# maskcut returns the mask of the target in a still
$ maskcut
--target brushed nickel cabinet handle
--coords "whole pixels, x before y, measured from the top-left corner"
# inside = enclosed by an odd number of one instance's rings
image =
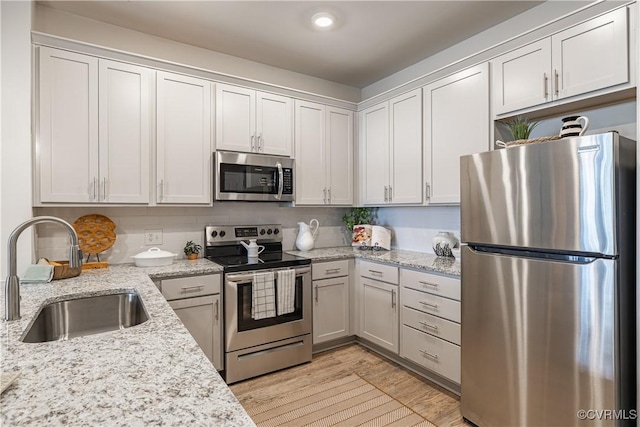
[[[328,202],[330,205],[331,201],[331,188],[328,188],[327,192],[328,194]]]
[[[557,70],[554,70],[554,72],[555,78],[554,76],[555,82],[555,95],[558,96],[559,94],[559,75]]]
[[[436,309],[439,307],[437,306],[439,305],[430,303],[423,301],[419,301],[419,303],[423,305],[431,308]]]
[[[392,290],[392,308],[395,308],[396,306],[396,291],[394,290]]]
[[[389,193],[388,201],[391,202],[392,202],[392,186],[389,186],[389,190],[388,195]]]
[[[418,322],[424,327],[431,329],[435,331],[437,331],[439,329],[438,326],[429,324],[423,321]]]
[[[327,191],[326,187],[324,188],[323,189],[323,200],[324,204],[327,204]]]
[[[369,269],[368,271],[373,274],[375,274],[382,275],[383,273],[383,272],[375,270],[373,270]]]
[[[251,137],[251,150],[252,152],[255,151],[255,134],[252,134]]]
[[[107,197],[107,178],[105,177],[103,177],[102,190],[102,195],[103,201],[106,201]]]
[[[164,181],[162,178],[160,181],[159,187],[160,192],[159,193],[159,197],[160,201],[163,201],[164,199]]]
[[[431,188],[429,183],[427,181],[426,186],[426,198],[429,199],[430,199],[431,195]]]
[[[384,201],[387,202],[388,202],[388,188],[386,185],[384,188]]]
[[[91,200],[94,201],[97,199],[97,179],[95,176],[92,181],[93,181],[91,186],[92,188]]]
[[[216,300],[215,305],[215,319],[218,320],[219,320],[219,300]]]
[[[421,349],[422,350],[419,350],[422,355],[429,357],[433,359],[438,360],[438,355],[431,353]]]
[[[422,281],[418,281],[418,283],[423,284],[421,285],[437,288],[438,286],[438,284],[436,284],[428,282]]]
[[[319,287],[317,284],[314,286],[315,290],[315,302],[318,302],[319,300]]]
[[[338,273],[341,271],[341,268],[334,268],[332,269],[325,269],[325,274],[329,274]]]
[[[544,98],[546,99],[548,96],[548,77],[546,73],[543,73],[543,90]]]

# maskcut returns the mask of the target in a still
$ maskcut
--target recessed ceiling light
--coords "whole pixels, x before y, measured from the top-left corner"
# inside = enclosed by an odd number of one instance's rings
[[[335,21],[335,17],[331,14],[326,12],[321,12],[313,15],[312,18],[312,22],[315,27],[319,29],[328,29],[333,26]]]

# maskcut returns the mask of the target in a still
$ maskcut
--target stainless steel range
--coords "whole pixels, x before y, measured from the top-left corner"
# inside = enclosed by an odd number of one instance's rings
[[[229,226],[207,226],[205,230],[206,236],[206,257],[224,267],[225,355],[225,378],[228,384],[310,361],[312,350],[312,311],[311,260],[282,253],[282,225],[267,225]],[[258,257],[247,257],[247,249],[239,242],[257,238],[257,244],[265,247]],[[261,298],[265,290],[273,292],[273,298],[265,304],[253,303]]]

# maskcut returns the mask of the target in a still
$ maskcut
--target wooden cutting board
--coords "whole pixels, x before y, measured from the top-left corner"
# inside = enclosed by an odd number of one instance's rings
[[[112,247],[116,240],[115,230],[116,226],[114,222],[106,216],[98,214],[91,214],[79,217],[73,224],[79,239],[79,245],[84,254],[87,254],[87,262],[90,255],[94,254],[99,258],[99,254],[107,250]],[[97,268],[103,268],[108,266],[107,262],[87,263],[83,267],[84,269]]]

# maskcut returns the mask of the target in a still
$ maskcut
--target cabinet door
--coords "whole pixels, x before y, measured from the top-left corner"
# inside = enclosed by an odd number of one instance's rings
[[[296,100],[295,105],[295,137],[296,189],[296,205],[320,205],[326,203],[326,194],[324,129],[325,107],[320,104]]]
[[[627,35],[627,8],[621,8],[561,32],[551,37],[552,62],[556,76],[554,76],[556,86],[554,94],[557,100],[623,83],[629,81]]]
[[[216,150],[226,150],[244,152],[248,152],[257,151],[256,128],[256,91],[239,87],[221,84],[216,84]]]
[[[389,112],[388,103],[386,102],[366,109],[360,112],[360,144],[362,155],[362,170],[360,176],[360,187],[362,191],[362,203],[368,205],[382,205],[387,203],[388,196],[387,194],[389,182]]]
[[[313,338],[314,344],[332,340],[349,335],[349,276],[343,277],[314,281]]]
[[[257,92],[256,97],[256,135],[257,151],[261,153],[285,156],[291,156],[293,135],[293,117],[292,100],[286,97],[262,92]]]
[[[488,65],[486,63],[460,72],[424,87],[424,128],[426,185],[429,189],[427,203],[460,204],[460,156],[489,150],[489,102]]]
[[[205,80],[167,73],[158,72],[157,77],[157,185],[158,203],[203,204],[211,202],[211,176],[212,160],[211,127],[211,83]]]
[[[499,115],[545,103],[552,100],[551,89],[551,40],[547,38],[524,46],[499,57],[492,61],[493,71],[493,106],[495,115]]]
[[[382,347],[395,353],[398,353],[398,325],[399,321],[398,300],[398,286],[385,283],[365,278],[360,278],[362,286],[361,323],[362,337]]]
[[[354,169],[353,146],[353,112],[346,110],[333,107],[326,107],[326,125],[325,144],[327,148],[326,156],[327,160],[326,165],[326,175],[328,178],[328,184],[327,203],[334,205],[352,205],[353,201],[353,181]]]
[[[57,202],[84,203],[97,201],[98,157],[98,62],[97,58],[39,46],[39,100],[37,128],[40,202]]]
[[[209,296],[170,301],[170,305],[194,339],[217,370],[222,370],[221,324],[220,295]]]
[[[391,179],[389,189],[389,202],[395,204],[422,203],[423,190],[422,179],[422,93],[421,88],[390,100],[391,132]]]
[[[154,73],[150,69],[106,60],[100,60],[99,65],[99,181],[100,185],[99,198],[101,202],[124,203],[149,203],[149,145],[151,129],[151,99]]]

